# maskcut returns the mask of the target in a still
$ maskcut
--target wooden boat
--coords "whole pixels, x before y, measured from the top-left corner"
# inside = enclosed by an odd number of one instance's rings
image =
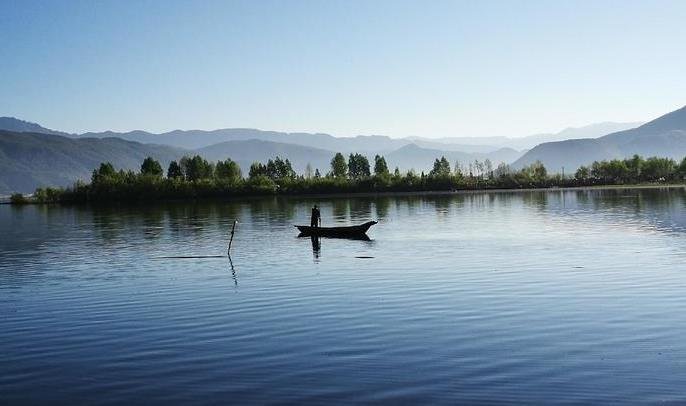
[[[312,236],[316,236],[334,238],[367,238],[366,233],[371,226],[378,223],[375,221],[370,221],[360,225],[336,227],[315,227],[294,225],[300,232],[300,237]]]

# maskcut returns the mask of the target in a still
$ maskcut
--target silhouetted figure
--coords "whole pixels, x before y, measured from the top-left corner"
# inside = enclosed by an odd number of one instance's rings
[[[311,216],[311,227],[318,227],[321,223],[321,216],[320,211],[317,206],[318,205],[314,205],[312,209]]]

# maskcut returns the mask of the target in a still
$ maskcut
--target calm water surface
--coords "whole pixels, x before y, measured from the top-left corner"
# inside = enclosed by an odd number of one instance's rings
[[[454,403],[458,402],[569,403],[686,401],[686,194],[683,189],[626,189],[324,199],[267,199],[232,202],[173,204],[150,207],[0,207],[0,398],[3,403],[265,403],[280,402],[325,403],[332,401]],[[320,203],[325,224],[353,224],[376,218],[380,223],[370,230],[371,242],[323,239],[318,250],[309,238],[297,238],[293,224],[308,224],[311,204]],[[239,220],[231,258],[170,258],[176,256],[209,256],[225,254],[232,220]]]

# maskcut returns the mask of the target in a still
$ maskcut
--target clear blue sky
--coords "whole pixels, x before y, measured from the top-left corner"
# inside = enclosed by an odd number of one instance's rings
[[[686,104],[686,1],[501,1],[497,2],[385,1],[244,1],[24,1],[0,0],[0,115],[14,116],[65,131],[205,129],[243,127],[290,131],[319,131],[341,136],[364,134],[443,136],[524,135],[603,121],[636,121],[650,119]]]

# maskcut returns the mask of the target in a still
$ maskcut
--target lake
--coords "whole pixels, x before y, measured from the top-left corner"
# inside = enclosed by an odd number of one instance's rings
[[[324,403],[337,402],[440,403],[550,403],[686,401],[686,194],[683,188],[505,192],[337,198],[268,198],[238,201],[160,204],[155,206],[68,207],[52,206],[0,207],[0,398],[6,403],[118,404],[123,403]],[[324,225],[361,223],[373,218],[380,222],[369,231],[370,241],[322,239],[317,247],[310,238],[298,238],[292,224],[309,224],[309,209],[319,203]],[[225,255],[233,219],[238,220],[230,261]]]

